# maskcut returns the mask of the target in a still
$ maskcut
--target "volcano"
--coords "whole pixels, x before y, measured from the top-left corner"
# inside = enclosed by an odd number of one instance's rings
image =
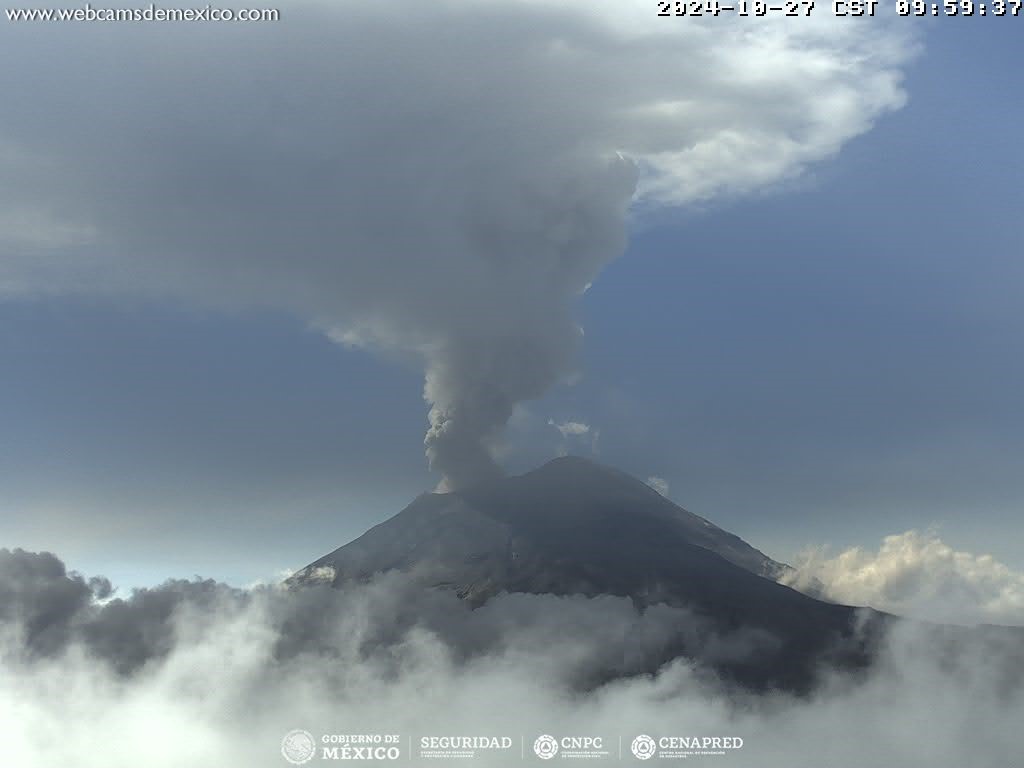
[[[474,608],[503,593],[629,597],[639,613],[658,603],[688,609],[721,634],[752,630],[771,639],[754,658],[728,661],[720,670],[746,687],[807,690],[820,666],[862,667],[870,660],[872,646],[889,617],[878,612],[820,601],[776,582],[790,567],[775,561],[736,536],[687,511],[630,475],[579,457],[560,457],[531,472],[452,492],[422,494],[400,513],[295,573],[288,582],[291,587],[314,584],[343,587],[389,571],[403,571],[427,588],[451,590]],[[691,650],[681,641],[650,662],[653,667]]]

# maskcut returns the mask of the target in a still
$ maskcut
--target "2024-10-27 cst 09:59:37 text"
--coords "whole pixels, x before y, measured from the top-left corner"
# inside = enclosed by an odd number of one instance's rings
[[[784,0],[778,3],[767,0],[733,0],[727,3],[720,0],[656,0],[656,15],[662,17],[689,17],[718,16],[725,14],[760,17],[771,15],[798,16],[810,16],[815,7],[815,0]],[[981,17],[1021,16],[1022,0],[944,0],[940,3],[927,0],[895,0],[890,6],[897,16],[936,16]],[[837,17],[874,17],[878,11],[881,0],[832,0],[821,5]]]

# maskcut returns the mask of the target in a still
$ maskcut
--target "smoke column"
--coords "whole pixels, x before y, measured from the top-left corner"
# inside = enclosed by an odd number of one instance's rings
[[[450,0],[438,3],[287,3],[275,24],[136,24],[128,35],[118,24],[6,24],[0,31],[0,67],[35,75],[8,81],[0,124],[0,297],[75,293],[191,303],[226,310],[283,309],[347,345],[363,347],[423,368],[429,412],[426,452],[444,487],[458,487],[499,473],[488,447],[519,402],[537,397],[572,370],[581,335],[573,315],[576,298],[626,246],[629,217],[651,209],[732,197],[791,178],[869,128],[878,116],[903,104],[900,69],[912,47],[888,21],[866,19],[657,18],[648,2],[587,3],[584,8],[537,0]]]

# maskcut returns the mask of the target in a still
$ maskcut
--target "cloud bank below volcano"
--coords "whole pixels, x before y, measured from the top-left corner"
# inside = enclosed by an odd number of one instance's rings
[[[6,725],[0,760],[23,768],[235,765],[280,766],[280,738],[296,727],[318,733],[371,733],[535,736],[541,733],[632,735],[739,736],[745,745],[731,756],[710,758],[724,765],[865,765],[1006,766],[1016,758],[1024,704],[1019,645],[993,638],[943,643],[931,628],[906,625],[892,633],[876,666],[865,678],[825,675],[821,687],[806,697],[748,695],[723,687],[704,663],[679,660],[650,675],[629,676],[631,663],[675,633],[687,633],[704,659],[755,652],[766,639],[742,629],[725,636],[709,632],[699,616],[657,605],[640,615],[627,599],[504,594],[474,612],[450,593],[418,590],[395,574],[346,590],[313,587],[294,593],[268,587],[245,591],[208,581],[176,581],[111,600],[109,582],[69,574],[54,555],[0,550],[0,647],[5,673],[0,680],[0,713]],[[482,763],[522,765],[518,751]],[[607,680],[609,670],[626,676]]]

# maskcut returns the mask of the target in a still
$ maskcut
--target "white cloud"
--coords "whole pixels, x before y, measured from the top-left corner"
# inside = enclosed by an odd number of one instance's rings
[[[563,438],[585,436],[590,432],[590,427],[586,423],[573,421],[557,422],[550,418],[548,424],[555,427],[559,432]]]
[[[668,496],[669,488],[669,483],[664,479],[660,477],[651,475],[647,478],[646,483],[660,494],[664,496]]]
[[[587,446],[591,454],[597,455],[600,436],[600,430],[584,422],[569,420],[557,423],[554,419],[549,419],[547,423],[558,431],[561,437],[561,443],[557,448],[558,454],[564,456],[570,452],[570,446],[575,440],[575,445],[583,444]]]
[[[932,532],[911,531],[885,537],[878,551],[873,553],[854,546],[830,558],[823,549],[807,551],[794,572],[786,577],[785,583],[809,591],[821,590],[831,600],[846,604],[870,606],[883,611],[941,622],[974,623],[994,623],[1024,625],[1024,573],[1014,571],[990,556],[954,550]]]
[[[723,691],[705,670],[681,661],[664,666],[657,675],[641,675],[581,689],[579,682],[663,643],[667,634],[699,628],[699,621],[684,611],[656,606],[639,615],[628,599],[506,595],[472,611],[449,593],[411,591],[401,578],[385,577],[346,591],[312,588],[295,593],[266,588],[245,593],[208,582],[172,582],[93,611],[85,581],[68,577],[56,557],[0,552],[0,658],[0,716],[4,725],[0,764],[28,768],[169,768],[238,765],[273,768],[281,765],[280,740],[290,729],[305,728],[316,734],[369,733],[535,736],[550,733],[630,738],[638,734],[740,736],[745,745],[733,758],[715,757],[723,766],[866,765],[1004,768],[1019,757],[1019,731],[1024,712],[1019,644],[980,636],[946,635],[912,625],[898,627],[885,645],[874,673],[855,678],[831,677],[819,689],[797,697],[778,692],[763,698]],[[522,765],[518,752],[482,765]],[[735,650],[727,637],[705,640]],[[20,625],[34,627],[34,635],[12,631]]]

